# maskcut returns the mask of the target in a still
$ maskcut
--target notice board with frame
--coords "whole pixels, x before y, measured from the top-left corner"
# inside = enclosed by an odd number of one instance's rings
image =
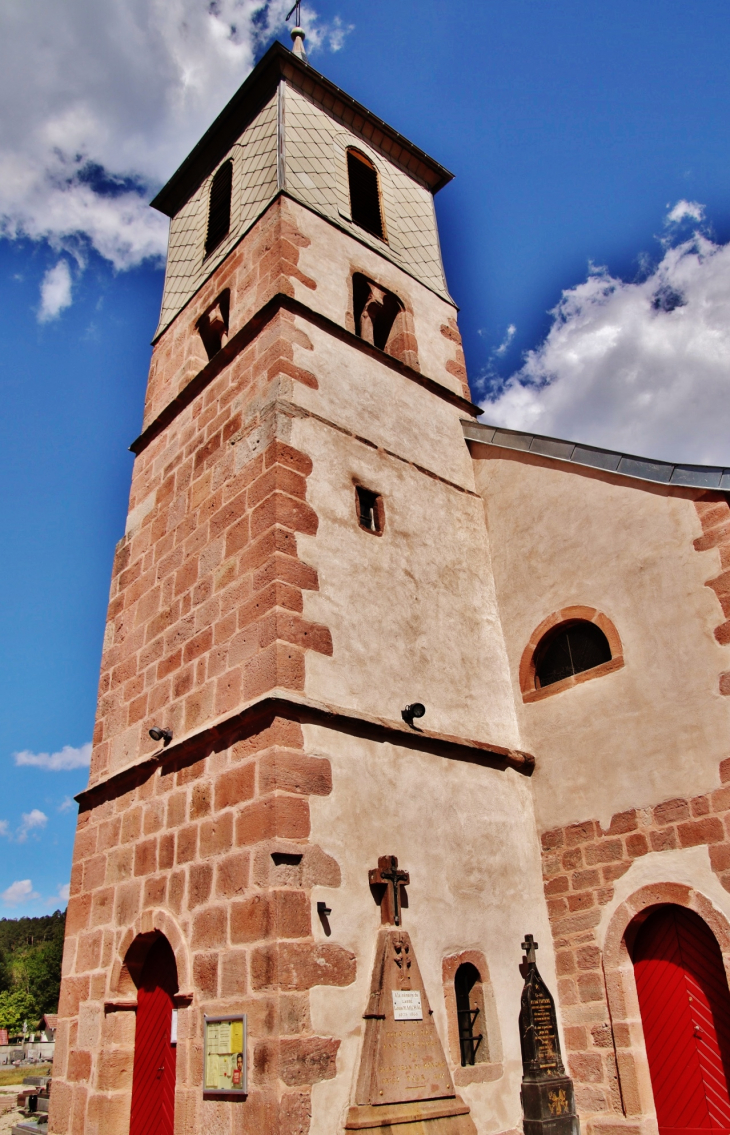
[[[244,1097],[247,1092],[247,1066],[246,1057],[247,1035],[247,1018],[245,1014],[222,1016],[204,1016],[204,1068],[203,1091],[206,1096]]]

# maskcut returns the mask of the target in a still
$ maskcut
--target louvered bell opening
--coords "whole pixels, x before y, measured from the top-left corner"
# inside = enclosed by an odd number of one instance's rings
[[[230,224],[232,184],[232,162],[227,161],[217,172],[214,176],[210,192],[208,223],[205,251],[207,256],[217,247],[229,232]]]
[[[351,151],[347,154],[351,212],[353,222],[370,233],[384,240],[377,173],[373,166]]]

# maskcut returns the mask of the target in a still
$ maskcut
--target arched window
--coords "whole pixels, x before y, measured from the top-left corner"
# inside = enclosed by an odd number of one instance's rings
[[[222,241],[227,235],[230,228],[232,184],[232,161],[228,160],[217,171],[213,178],[210,190],[207,233],[205,247],[206,256],[210,254]]]
[[[377,170],[372,162],[357,150],[347,149],[347,159],[351,214],[354,223],[378,238],[384,239],[384,235]]]
[[[562,624],[547,634],[539,644],[535,653],[535,688],[542,688],[591,669],[611,660],[611,650],[607,637],[595,623],[581,620],[575,620]]]
[[[546,618],[535,628],[522,654],[519,670],[519,680],[524,702],[532,702],[557,694],[575,685],[619,670],[624,666],[623,647],[617,628],[608,616],[595,608],[582,605],[574,605],[558,610]]]
[[[458,1023],[461,1063],[463,1067],[472,1066],[489,1058],[485,1055],[484,1033],[485,1024],[483,998],[481,994],[481,979],[478,969],[471,963],[467,962],[460,965],[456,972],[454,982]]]

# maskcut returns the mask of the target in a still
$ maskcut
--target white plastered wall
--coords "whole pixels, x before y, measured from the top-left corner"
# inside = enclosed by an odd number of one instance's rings
[[[728,650],[717,643],[713,633],[723,616],[715,595],[703,583],[720,572],[718,551],[696,552],[692,542],[703,532],[690,494],[574,468],[528,455],[507,454],[493,447],[474,446],[475,478],[485,503],[492,563],[523,745],[538,756],[533,782],[539,831],[594,817],[606,825],[614,812],[704,792],[719,784],[718,765],[729,753],[730,702],[718,692],[719,673],[728,667]],[[518,678],[521,655],[535,628],[551,613],[573,604],[595,607],[614,622],[623,644],[625,667],[532,703],[523,704]]]
[[[329,1135],[342,1124],[353,1098],[364,1029],[362,1015],[366,1006],[380,915],[368,884],[367,867],[375,866],[380,855],[395,854],[411,878],[403,924],[412,941],[442,1044],[451,1066],[441,966],[444,958],[465,949],[482,950],[487,960],[495,996],[504,1061],[503,1076],[492,1082],[461,1087],[457,1090],[469,1104],[480,1135],[519,1127],[521,1064],[518,1023],[522,978],[519,971],[523,935],[531,931],[541,944],[540,964],[547,983],[555,989],[554,961],[541,882],[539,846],[535,832],[529,781],[512,771],[502,772],[398,747],[344,736],[320,727],[305,726],[306,751],[331,760],[334,785],[330,796],[311,799],[312,840],[338,861],[343,875],[340,888],[315,888],[312,901],[324,900],[331,909],[329,938],[315,917],[315,938],[336,943],[354,952],[357,959],[357,982],[344,988],[314,987],[310,998],[314,1034],[340,1038],[336,1078],[314,1085],[312,1135]]]

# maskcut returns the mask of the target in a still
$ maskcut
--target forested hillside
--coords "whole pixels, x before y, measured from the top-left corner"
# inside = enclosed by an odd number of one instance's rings
[[[60,981],[65,922],[65,912],[57,911],[51,915],[34,918],[0,919],[0,1027],[8,1029],[11,1035],[22,1033],[24,1020],[28,1022],[28,1030],[33,1031],[44,1013],[51,1013],[57,1011]]]

